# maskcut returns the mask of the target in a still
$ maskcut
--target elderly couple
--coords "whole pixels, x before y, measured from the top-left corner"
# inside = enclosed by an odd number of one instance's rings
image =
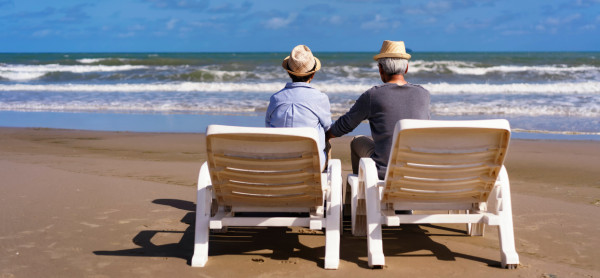
[[[412,56],[405,51],[404,41],[384,41],[380,53],[373,57],[378,63],[379,73],[383,84],[372,87],[361,95],[347,113],[332,124],[329,99],[327,95],[314,88],[309,84],[321,66],[320,62],[306,45],[298,45],[292,50],[290,55],[283,60],[282,66],[288,73],[292,81],[286,84],[285,88],[271,96],[266,115],[265,123],[267,127],[315,127],[319,132],[319,146],[327,153],[329,139],[341,136],[352,131],[364,120],[368,119],[373,139],[363,136],[354,137],[351,144],[352,171],[357,174],[360,157],[370,157],[375,161],[380,179],[384,178],[389,157],[396,122],[402,119],[429,119],[430,93],[421,86],[408,83],[403,76],[408,70],[408,61]]]

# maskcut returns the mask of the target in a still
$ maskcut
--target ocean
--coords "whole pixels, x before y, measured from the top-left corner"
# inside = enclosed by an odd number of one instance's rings
[[[280,90],[290,79],[280,65],[287,53],[12,53],[0,53],[0,126],[68,128],[100,130],[172,132],[204,132],[205,126],[212,123],[262,126],[270,95]],[[412,83],[421,85],[432,93],[431,106],[432,119],[478,119],[501,118],[508,119],[514,132],[523,138],[546,138],[600,140],[600,52],[518,53],[424,53],[414,52],[406,79]],[[346,112],[361,93],[373,86],[381,83],[372,53],[314,53],[322,62],[322,67],[311,84],[329,96],[334,119]],[[362,126],[357,133],[368,133],[368,127]]]

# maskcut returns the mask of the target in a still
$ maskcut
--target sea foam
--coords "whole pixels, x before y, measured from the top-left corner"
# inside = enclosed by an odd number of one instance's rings
[[[513,73],[524,72],[538,74],[553,74],[585,72],[591,71],[600,72],[600,68],[594,66],[588,65],[569,66],[560,64],[554,65],[537,65],[533,66],[513,65],[484,65],[480,63],[459,61],[421,61],[417,60],[410,63],[409,70],[411,73],[426,72],[436,72],[441,73],[449,71],[455,74],[464,75],[484,75],[492,73]]]
[[[147,68],[147,66],[135,65],[119,65],[115,66],[97,65],[61,65],[57,64],[37,65],[11,65],[9,66],[4,64],[0,66],[0,77],[10,80],[20,81],[40,78],[45,75],[52,72],[64,72],[81,73],[104,72],[113,72],[143,69]]]
[[[63,92],[190,92],[247,92],[274,93],[285,87],[283,82],[232,83],[222,82],[170,82],[172,83],[140,84],[123,83],[113,84],[13,84],[0,84],[0,91],[40,91]],[[564,94],[581,94],[600,95],[600,82],[592,81],[585,82],[567,82],[540,84],[527,84],[523,83],[513,84],[467,84],[431,83],[421,85],[435,95],[453,95],[466,93],[475,95],[494,94],[529,94],[533,93],[545,95]],[[371,84],[320,83],[311,84],[316,88],[328,94],[347,93],[358,95],[371,87]]]

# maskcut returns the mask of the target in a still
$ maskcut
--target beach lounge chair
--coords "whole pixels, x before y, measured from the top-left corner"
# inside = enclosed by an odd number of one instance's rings
[[[207,161],[201,167],[198,180],[194,254],[191,262],[192,266],[204,266],[208,260],[209,229],[217,230],[232,226],[306,227],[316,230],[325,229],[325,247],[324,268],[337,270],[339,262],[339,250],[341,215],[341,162],[337,159],[330,159],[324,174],[320,168],[320,160],[325,159],[322,151],[317,147],[318,135],[314,128],[260,128],[210,125],[206,131]],[[293,216],[275,214],[271,213],[288,213]]]
[[[470,235],[483,235],[485,225],[498,225],[502,267],[515,268],[520,263],[515,247],[512,216],[510,188],[507,172],[503,165],[510,137],[510,127],[507,120],[448,121],[416,120],[401,120],[396,124],[390,158],[385,178],[379,181],[374,161],[369,158],[361,158],[358,176],[349,174],[348,181],[351,186],[352,231],[354,235],[367,235],[368,243],[368,266],[375,267],[385,265],[382,243],[382,225],[395,226],[402,224],[447,223],[467,223],[467,230]],[[405,213],[414,209],[415,213]],[[425,212],[435,214],[421,214]]]

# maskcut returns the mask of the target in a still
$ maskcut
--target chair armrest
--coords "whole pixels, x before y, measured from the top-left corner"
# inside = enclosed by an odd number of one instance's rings
[[[347,181],[350,186],[352,186],[357,185],[358,181],[358,175],[354,174],[348,174],[347,177]]]
[[[342,178],[341,173],[341,161],[338,159],[330,159],[328,162],[327,174],[328,178],[328,182],[330,186],[334,184],[340,184],[341,187]]]
[[[201,167],[199,172],[198,179],[198,184],[197,182],[198,189],[206,187],[213,185],[212,184],[209,171],[207,162],[204,162]]]
[[[366,180],[372,181],[376,183],[379,181],[377,169],[375,163],[373,159],[366,157],[364,157],[360,159],[359,166],[359,180],[367,181]]]

